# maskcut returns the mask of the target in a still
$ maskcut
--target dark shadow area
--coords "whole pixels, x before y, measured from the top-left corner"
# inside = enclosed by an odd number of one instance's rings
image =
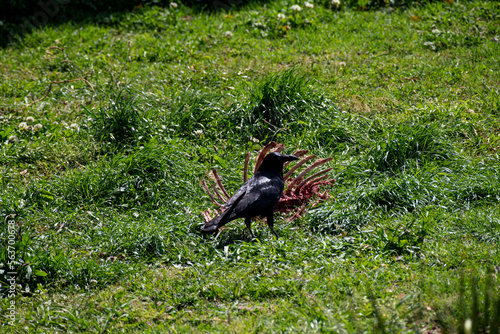
[[[251,3],[261,4],[268,0],[185,0],[181,1],[171,0],[1,0],[0,5],[0,48],[8,45],[17,43],[24,35],[29,33],[34,29],[52,25],[57,25],[69,22],[86,22],[113,25],[105,19],[112,14],[119,17],[127,12],[139,10],[144,7],[154,6],[169,7],[172,2],[181,3],[198,12],[203,11],[217,11],[235,9]]]
[[[142,8],[152,6],[171,7],[173,3],[182,4],[189,7],[195,12],[211,12],[237,10],[249,4],[263,5],[270,0],[0,0],[0,47],[18,43],[24,35],[30,33],[33,29],[73,22],[77,23],[84,22],[102,25],[113,25],[120,16],[131,11],[138,11]],[[370,0],[361,6],[359,0],[344,0],[345,6],[352,9],[361,10],[379,9],[385,7],[400,8],[442,0]],[[114,20],[108,19],[112,15]]]

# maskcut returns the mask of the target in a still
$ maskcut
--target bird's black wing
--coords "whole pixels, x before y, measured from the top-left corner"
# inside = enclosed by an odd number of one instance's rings
[[[223,206],[224,210],[221,214],[205,224],[201,229],[206,232],[215,232],[218,228],[235,219],[245,217],[254,217],[260,215],[266,215],[273,212],[272,211],[281,196],[284,186],[282,178],[271,175],[263,175],[258,173],[241,186],[236,192]]]
[[[221,208],[226,209],[232,207],[235,203],[240,201],[242,196],[246,195],[247,190],[249,187],[249,183],[251,183],[252,179],[252,178],[246,182],[235,192],[233,196],[231,196]]]
[[[252,217],[271,213],[277,201],[278,202],[283,190],[283,181],[279,178],[275,178],[261,175],[251,178],[247,183],[244,195],[235,206],[233,212],[229,218],[232,220],[241,217]]]

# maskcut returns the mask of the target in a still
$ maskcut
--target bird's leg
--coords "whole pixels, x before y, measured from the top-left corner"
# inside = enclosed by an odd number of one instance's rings
[[[271,231],[272,231],[276,238],[277,239],[280,237],[274,229],[274,220],[273,213],[272,213],[267,216],[267,223]]]
[[[246,227],[247,227],[251,235],[252,239],[255,239],[255,235],[253,233],[251,229],[251,219],[250,217],[246,217],[245,220]]]

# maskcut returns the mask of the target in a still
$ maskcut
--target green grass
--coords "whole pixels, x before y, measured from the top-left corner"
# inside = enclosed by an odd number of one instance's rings
[[[4,224],[0,230],[0,275],[2,294],[8,296],[9,242],[15,244],[16,296],[0,301],[2,332],[260,332],[409,333],[427,331],[464,333],[466,320],[471,318],[473,333],[495,333],[499,320],[500,161],[499,4],[494,1],[456,1],[364,10],[332,8],[330,2],[316,1],[311,9],[302,3],[273,1],[259,4],[251,3],[224,11],[203,11],[196,7],[140,7],[128,12],[106,13],[82,21],[50,22],[0,49],[0,173],[0,210]],[[201,235],[202,211],[214,207],[200,185],[200,178],[216,167],[230,193],[241,185],[245,153],[255,154],[270,140],[281,142],[289,153],[300,147],[319,157],[330,157],[335,186],[329,187],[329,197],[290,224],[277,216],[276,228],[282,237],[276,241],[262,222],[254,225],[258,240],[251,241],[242,221],[232,223],[217,237]],[[9,326],[11,300],[16,306],[14,326]],[[297,12],[290,8],[296,3],[303,8]]]

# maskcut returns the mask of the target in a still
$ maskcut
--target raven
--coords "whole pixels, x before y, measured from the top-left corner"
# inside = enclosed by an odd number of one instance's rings
[[[255,238],[251,228],[251,218],[257,216],[266,216],[268,225],[270,229],[277,238],[279,237],[273,227],[274,223],[273,215],[274,207],[279,200],[284,189],[283,172],[283,163],[300,159],[293,155],[286,155],[275,152],[271,152],[265,157],[257,172],[237,190],[235,194],[222,206],[224,210],[220,215],[205,223],[201,230],[207,233],[215,233],[221,227],[233,220],[240,218],[245,218],[245,223],[252,237]]]

